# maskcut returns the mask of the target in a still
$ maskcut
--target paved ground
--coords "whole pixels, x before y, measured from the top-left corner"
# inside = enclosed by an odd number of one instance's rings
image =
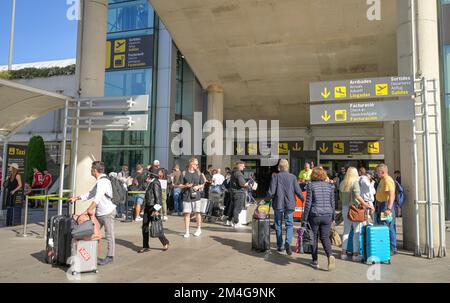
[[[163,253],[159,240],[151,239],[151,251],[145,254],[136,254],[141,244],[140,224],[116,222],[116,231],[117,257],[114,263],[99,269],[99,274],[83,274],[80,282],[245,282],[371,282],[366,278],[369,266],[346,261],[337,260],[337,269],[333,272],[315,270],[308,266],[311,256],[294,254],[290,257],[273,250],[269,253],[257,253],[250,250],[251,228],[247,227],[237,231],[217,224],[205,224],[201,238],[192,237],[188,239],[183,238],[182,218],[170,216],[166,226],[166,234],[171,243],[169,251]],[[53,268],[43,262],[44,241],[35,236],[42,234],[43,228],[41,223],[35,223],[30,226],[31,236],[27,238],[16,237],[22,232],[22,227],[0,228],[0,282],[71,282],[66,278],[65,268]],[[381,265],[380,270],[381,282],[450,282],[450,258],[429,260],[415,257],[406,252],[402,252],[394,257],[391,265]],[[322,255],[319,259],[324,268],[326,258]],[[106,253],[105,244],[102,241],[102,254]],[[447,232],[447,248],[450,241],[450,232]],[[276,242],[272,234],[272,245]],[[338,248],[334,248],[337,254]]]

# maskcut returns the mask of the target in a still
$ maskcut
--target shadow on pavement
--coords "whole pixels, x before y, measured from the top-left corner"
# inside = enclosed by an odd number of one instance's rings
[[[49,264],[45,262],[45,257],[46,251],[44,250],[41,251],[36,253],[31,254],[32,258],[33,257],[41,263],[42,263],[50,267],[59,269],[65,272],[67,271],[68,267],[69,266],[54,266]]]
[[[267,261],[275,264],[285,266],[292,263],[296,264],[295,263],[309,267],[311,267],[311,255],[307,254],[297,254],[294,250],[292,256],[289,256],[284,253],[285,252],[281,253],[276,250],[276,245],[274,244],[271,245],[271,250],[263,253],[257,252],[251,249],[251,243],[237,240],[213,236],[210,238],[224,245],[229,246],[240,253],[259,258],[263,258]],[[319,251],[319,255],[324,257],[325,255],[323,251]],[[341,251],[333,250],[333,254],[336,254]],[[321,270],[325,269],[318,269]]]
[[[120,245],[129,249],[137,253],[143,247],[137,245],[132,242],[125,240],[116,238],[115,240],[116,244]],[[160,243],[159,239],[155,238],[150,238],[150,244],[156,243],[160,244]],[[150,250],[159,250],[163,251],[162,244],[161,247],[156,248],[154,247],[150,247]]]

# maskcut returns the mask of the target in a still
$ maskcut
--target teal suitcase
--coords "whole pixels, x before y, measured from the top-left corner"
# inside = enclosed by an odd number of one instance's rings
[[[366,227],[365,236],[366,247],[365,254],[365,259],[367,264],[384,263],[390,264],[390,235],[388,226],[378,225],[371,225]]]

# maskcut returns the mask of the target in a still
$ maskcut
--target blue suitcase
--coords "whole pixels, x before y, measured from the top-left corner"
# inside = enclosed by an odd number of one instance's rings
[[[364,237],[365,227],[363,227],[362,226],[361,231],[359,238],[359,250],[358,254],[362,256],[364,256]],[[353,237],[354,233],[353,228],[352,228],[349,235],[347,246],[347,253],[353,254],[354,253],[353,246]]]
[[[366,252],[365,259],[367,264],[384,263],[390,264],[390,238],[389,227],[381,225],[373,226],[366,226],[365,239],[366,244],[365,247]]]

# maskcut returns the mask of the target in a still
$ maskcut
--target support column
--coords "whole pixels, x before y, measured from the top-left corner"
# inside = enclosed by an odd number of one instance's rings
[[[159,25],[158,60],[157,87],[156,119],[155,150],[155,159],[159,160],[162,167],[167,168],[170,172],[173,165],[173,154],[171,148],[171,142],[173,135],[170,130],[172,124],[175,120],[176,90],[176,56],[177,52],[170,35],[164,24],[160,20]]]
[[[397,0],[398,22],[397,37],[398,55],[398,67],[399,75],[413,75],[413,65],[417,66],[417,76],[424,76],[428,79],[440,79],[437,7],[436,1],[416,0],[416,32],[417,48],[413,49],[411,36],[412,29],[410,0]],[[419,228],[420,242],[421,253],[425,252],[426,229],[425,206],[420,205],[419,227],[415,225],[414,208],[414,186],[418,186],[419,200],[424,200],[424,187],[425,181],[423,168],[423,142],[418,135],[417,148],[418,184],[414,185],[413,132],[413,123],[409,121],[399,123],[402,182],[406,189],[408,201],[403,210],[403,227],[404,247],[409,250],[414,250],[414,243],[416,228]],[[439,201],[437,174],[438,169],[436,156],[436,137],[431,135],[428,144],[430,148],[429,152],[431,159],[428,166],[431,171],[431,188],[430,192],[432,201]],[[439,226],[438,207],[433,207],[432,213],[434,248],[435,256],[439,247]],[[428,122],[429,127],[434,127],[435,123],[435,117],[429,117]],[[414,64],[414,58],[413,53],[415,53],[416,63]],[[440,93],[436,92],[439,99]],[[439,90],[439,83],[436,88]]]
[[[95,97],[104,95],[105,65],[108,0],[85,0],[82,11],[82,28],[81,35],[78,37],[80,45],[79,63],[80,73],[80,82],[79,91],[81,97]],[[95,179],[90,175],[91,165],[94,160],[101,160],[102,142],[102,131],[95,131],[79,130],[79,142],[77,154],[77,164],[71,161],[72,165],[77,165],[76,172],[76,194],[80,194],[90,190],[95,183]],[[87,203],[77,205],[77,213],[83,211]],[[81,112],[82,116],[88,114],[85,112]]]
[[[207,117],[208,120],[217,120],[223,123],[223,115],[224,107],[223,103],[224,97],[224,90],[222,86],[217,84],[208,85],[207,92],[208,90]],[[207,161],[207,165],[212,165],[216,168],[221,168],[223,172],[223,170],[226,165],[229,161],[225,163],[224,161],[224,156],[218,155],[214,155],[212,156],[208,156]],[[224,152],[225,150],[225,143],[224,145]]]
[[[389,168],[392,174],[394,172],[395,164],[395,150],[396,148],[395,141],[394,122],[385,122],[383,123],[384,135],[384,147],[385,163]]]

